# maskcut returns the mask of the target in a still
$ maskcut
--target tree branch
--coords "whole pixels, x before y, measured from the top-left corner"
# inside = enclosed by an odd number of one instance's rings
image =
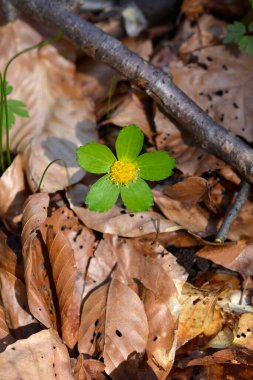
[[[123,75],[133,83],[143,89],[162,106],[164,110],[178,122],[183,130],[187,131],[193,138],[195,143],[203,149],[215,155],[231,165],[241,176],[246,178],[249,182],[253,183],[253,150],[244,142],[217,124],[174,84],[170,76],[147,62],[124,46],[121,42],[108,35],[93,25],[69,10],[59,0],[11,0],[12,4],[22,12],[28,13],[52,24],[62,30],[66,36],[70,38],[78,47],[83,49],[85,53],[98,60],[108,65]]]

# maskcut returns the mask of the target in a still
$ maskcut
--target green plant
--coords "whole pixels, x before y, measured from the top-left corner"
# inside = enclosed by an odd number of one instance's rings
[[[119,134],[116,141],[116,150],[117,158],[107,146],[95,142],[91,142],[77,149],[77,161],[79,165],[89,172],[97,174],[106,174],[91,186],[86,198],[86,203],[89,209],[93,211],[103,212],[108,210],[113,207],[120,194],[124,204],[131,211],[135,212],[148,210],[153,204],[153,197],[151,189],[144,180],[157,181],[164,179],[172,175],[172,171],[175,166],[175,161],[166,151],[156,151],[139,155],[142,149],[144,140],[144,135],[140,129],[133,124],[122,129]]]
[[[54,37],[40,42],[19,52],[12,57],[7,63],[2,73],[0,71],[0,162],[1,170],[4,171],[5,169],[5,165],[3,147],[3,129],[7,130],[6,131],[6,152],[7,162],[9,166],[11,163],[10,134],[10,130],[15,123],[15,116],[25,117],[29,117],[28,111],[26,109],[26,105],[22,101],[13,99],[6,99],[12,92],[13,88],[7,81],[7,76],[8,70],[12,62],[21,55],[34,49],[38,48],[38,49],[50,43],[57,42],[60,38],[62,34],[60,31]]]
[[[237,44],[239,48],[240,49],[252,55],[253,55],[253,21],[250,22],[246,24],[246,23],[236,21],[232,24],[228,24],[228,32],[224,39],[224,43],[229,43],[233,42]],[[250,0],[251,7],[253,8],[253,0]]]

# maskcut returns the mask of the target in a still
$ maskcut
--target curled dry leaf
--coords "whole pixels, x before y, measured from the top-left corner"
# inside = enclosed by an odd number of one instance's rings
[[[13,98],[21,100],[27,104],[30,117],[26,119],[17,118],[15,125],[11,130],[10,138],[11,144],[11,149],[15,152],[23,153],[28,181],[32,190],[36,190],[42,174],[48,164],[55,159],[63,159],[67,164],[70,177],[72,183],[76,182],[81,179],[84,174],[83,170],[78,167],[75,157],[75,149],[86,142],[96,139],[95,124],[93,105],[89,98],[85,97],[80,82],[76,79],[74,65],[61,56],[53,46],[45,46],[44,48],[26,53],[12,63],[9,70],[9,77],[14,88]],[[25,48],[38,43],[42,38],[36,31],[23,21],[17,20],[0,28],[0,47],[2,52],[0,61],[1,69],[13,55]],[[66,172],[64,165],[58,162],[53,165],[57,165],[57,171],[54,166],[49,168],[43,183],[43,188],[52,192],[65,188],[68,184]]]
[[[104,380],[106,379],[104,374],[103,374],[105,366],[102,362],[96,360],[90,359],[84,359],[83,355],[81,354],[80,354],[77,361],[76,365],[74,369],[74,376],[75,380]]]
[[[72,380],[73,378],[71,373],[70,360],[66,346],[63,344],[58,335],[54,330],[50,329],[48,330],[44,330],[31,336],[28,339],[20,340],[9,346],[8,346],[4,352],[0,354],[0,378],[7,380],[25,379],[26,380],[53,380],[57,379]]]
[[[210,220],[210,213],[204,208],[199,205],[192,205],[188,203],[180,201],[175,200],[155,190],[153,190],[154,198],[155,201],[165,216],[172,222],[176,223],[185,229],[193,233],[200,233],[205,236],[216,233],[216,223],[215,218]]]
[[[47,193],[41,193],[30,196],[27,200],[24,210],[22,222],[23,228],[21,237],[22,241],[22,250],[25,274],[25,279],[29,308],[34,317],[47,327],[56,327],[56,317],[50,280],[47,269],[48,263],[44,255],[45,253],[45,248],[39,234],[40,228],[47,216],[47,209],[49,202],[49,197]]]
[[[0,293],[2,302],[4,306],[5,317],[9,328],[13,330],[15,335],[17,338],[24,337],[35,328],[37,323],[29,312],[26,290],[24,283],[18,276],[19,269],[18,271],[17,257],[16,255],[7,244],[7,238],[4,233],[0,230]]]
[[[137,294],[131,288],[112,277],[112,280],[94,290],[88,297],[84,304],[80,326],[78,347],[79,351],[91,355],[98,353],[104,358],[106,372],[109,374],[123,362],[133,353],[143,353],[146,347],[148,336],[148,324],[144,306]],[[130,309],[135,312],[129,313]]]
[[[44,240],[47,246],[49,255],[49,259],[53,274],[53,278],[57,294],[61,319],[61,329],[64,341],[72,349],[77,341],[81,301],[84,285],[85,274],[88,261],[93,254],[94,236],[92,232],[81,224],[78,219],[65,205],[60,208],[53,212],[51,216],[47,218],[42,226],[41,231]]]
[[[252,276],[253,270],[252,256],[253,250],[253,244],[248,244],[244,241],[238,241],[235,245],[207,246],[197,252],[197,256],[213,261],[213,262],[231,270],[236,271],[242,275],[245,279],[250,276]]]
[[[0,216],[6,227],[16,232],[18,228],[17,224],[21,221],[22,215],[22,211],[23,205],[26,199],[28,194],[22,163],[21,155],[17,155],[12,163],[2,175],[0,178]]]
[[[79,324],[80,308],[84,284],[84,277],[86,266],[83,266],[80,256],[81,254],[87,264],[90,252],[85,252],[85,248],[89,248],[88,246],[84,247],[84,250],[74,251],[69,240],[59,227],[51,224],[48,227],[46,235],[46,242],[48,249],[50,262],[52,269],[55,286],[58,299],[61,318],[61,328],[64,342],[71,348],[73,348],[77,341]],[[93,240],[89,246],[93,247]],[[46,219],[47,225],[50,220]],[[65,212],[63,208],[60,212]],[[75,259],[77,255],[78,260]]]
[[[102,213],[91,212],[86,208],[80,206],[84,203],[85,195],[89,189],[81,184],[77,184],[73,188],[66,193],[71,207],[82,222],[91,229],[104,233],[113,234],[126,237],[138,237],[154,233],[167,233],[179,230],[182,228],[175,223],[174,223],[164,218],[159,214],[151,211],[146,212],[130,213],[124,209],[116,206],[111,209],[110,211]]]

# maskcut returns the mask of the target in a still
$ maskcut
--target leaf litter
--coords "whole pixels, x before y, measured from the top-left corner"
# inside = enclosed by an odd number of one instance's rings
[[[124,379],[225,379],[247,379],[253,377],[252,360],[253,343],[252,306],[252,193],[231,227],[226,244],[215,244],[214,239],[226,211],[240,188],[240,177],[231,167],[194,144],[190,137],[151,100],[112,70],[74,50],[63,39],[58,50],[52,46],[28,53],[17,60],[10,69],[9,80],[14,89],[12,95],[26,103],[30,116],[26,119],[17,118],[11,132],[13,163],[0,177],[0,375],[4,380],[25,379],[77,379],[81,380]],[[210,0],[191,2],[185,0],[181,9],[186,16],[169,42],[166,33],[151,41],[152,29],[140,37],[121,40],[132,50],[171,73],[176,84],[198,103],[200,107],[226,129],[252,144],[252,112],[250,100],[252,96],[252,56],[221,45],[227,29],[226,14],[236,18],[239,3],[234,0],[230,9],[226,2],[217,3]],[[130,213],[120,201],[107,213],[90,212],[85,205],[85,196],[97,177],[87,174],[76,165],[75,149],[89,141],[97,141],[113,148],[119,130],[128,124],[137,124],[145,133],[145,151],[166,150],[177,160],[174,176],[157,184],[150,183],[155,199],[155,206],[147,212]],[[19,20],[0,29],[1,67],[16,52],[39,41],[43,29]],[[43,193],[35,193],[43,171],[50,162],[58,157],[66,161],[70,184],[64,165],[59,162],[50,167],[42,184]]]

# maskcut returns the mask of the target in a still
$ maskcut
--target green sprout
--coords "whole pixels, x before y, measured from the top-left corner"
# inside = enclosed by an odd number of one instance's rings
[[[116,141],[116,150],[117,158],[107,146],[93,142],[88,143],[82,146],[77,149],[77,161],[79,165],[89,172],[97,174],[106,174],[91,186],[86,198],[86,203],[91,211],[104,212],[113,207],[120,195],[126,207],[132,212],[147,211],[153,204],[153,195],[151,189],[144,180],[155,181],[162,180],[172,175],[175,165],[175,161],[166,151],[156,151],[139,155],[142,149],[144,140],[144,133],[135,125],[129,125],[121,130]]]

